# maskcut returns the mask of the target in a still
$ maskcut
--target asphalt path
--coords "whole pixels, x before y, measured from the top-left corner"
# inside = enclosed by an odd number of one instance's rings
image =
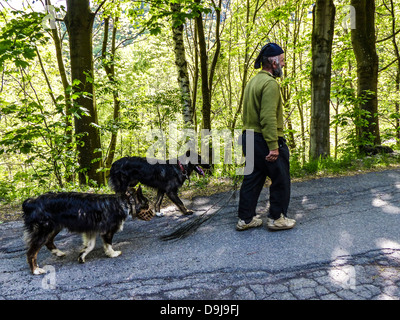
[[[221,193],[208,197],[198,197],[185,204],[195,211],[194,216],[184,217],[173,207],[164,208],[165,216],[147,222],[128,218],[122,231],[114,236],[114,250],[121,250],[123,254],[115,258],[105,257],[100,237],[93,251],[87,256],[85,264],[79,264],[77,260],[81,244],[81,236],[63,231],[57,236],[55,244],[68,255],[61,258],[54,256],[45,248],[40,251],[38,257],[39,266],[49,271],[45,275],[31,276],[26,260],[22,221],[0,224],[0,299],[11,300],[41,299],[74,300],[88,299],[189,300],[257,300],[278,299],[305,300],[400,299],[400,170],[388,170],[346,177],[316,179],[304,182],[293,183],[289,217],[296,219],[297,223],[295,229],[277,232],[269,231],[264,227],[240,232],[236,231],[238,198],[238,192]],[[200,216],[211,217],[194,232],[180,239],[164,241],[159,237],[169,234],[178,227],[189,223]],[[268,188],[260,196],[258,211],[265,222],[268,203]]]

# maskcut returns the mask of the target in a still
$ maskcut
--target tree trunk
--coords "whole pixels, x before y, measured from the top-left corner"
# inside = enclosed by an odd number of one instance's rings
[[[332,45],[334,30],[335,6],[332,0],[328,1],[322,0],[317,0],[313,12],[312,50],[312,67],[311,98],[311,114],[310,137],[310,159],[317,159],[320,157],[326,157],[330,155],[330,136],[329,132],[330,128],[330,100],[331,78],[331,65]]]
[[[79,171],[79,182],[83,185],[88,183],[88,180],[92,180],[100,185],[104,184],[104,175],[100,170],[102,167],[102,158],[99,131],[97,125],[98,121],[93,84],[93,65],[92,42],[92,30],[95,14],[90,11],[89,0],[67,0],[67,12],[65,20],[69,36],[71,71],[71,83],[78,82],[74,89],[79,95],[74,101],[75,120],[74,119],[78,158],[80,168]]]
[[[214,5],[215,15],[215,33],[214,31],[215,39],[215,50],[211,64],[209,74],[209,82],[208,80],[209,85],[208,85],[210,93],[210,101],[211,99],[213,88],[213,80],[215,73],[216,68],[219,58],[221,49],[220,28],[221,17],[222,5],[222,0],[219,0],[218,5],[216,5],[213,1]]]
[[[195,28],[194,33],[194,51],[193,53],[194,57],[193,76],[192,97],[192,105],[193,115],[194,127],[196,131],[198,126],[197,120],[196,107],[198,89],[199,75],[199,59],[198,44],[197,25],[198,24],[194,23]]]
[[[208,77],[208,58],[206,44],[204,28],[201,11],[196,18],[196,22],[198,38],[199,49],[200,59],[201,83],[202,101],[202,129],[211,129],[211,94],[209,86]],[[194,1],[200,4],[200,0]]]
[[[174,14],[172,24],[172,29],[174,46],[175,58],[175,63],[177,68],[178,76],[178,82],[180,87],[182,99],[182,113],[185,126],[189,127],[193,127],[193,112],[191,96],[190,91],[190,83],[186,57],[185,54],[185,49],[183,36],[184,30],[184,23],[177,18],[177,15],[181,12],[181,8],[180,4],[176,3],[171,3],[171,10]]]
[[[103,65],[109,80],[112,84],[113,90],[113,102],[114,106],[113,111],[113,121],[118,122],[120,118],[120,103],[118,85],[116,80],[115,71],[115,64],[116,42],[116,38],[118,17],[113,19],[114,24],[112,33],[111,50],[108,58],[107,55],[107,46],[109,30],[109,22],[110,18],[108,17],[104,19],[104,34],[102,48],[102,55]],[[113,162],[116,148],[118,133],[118,128],[116,128],[111,130],[111,137],[108,149],[108,153],[105,159],[105,168],[110,169]]]
[[[61,79],[63,87],[65,99],[65,134],[67,138],[66,142],[68,145],[68,151],[72,151],[73,133],[72,115],[71,112],[72,105],[71,96],[69,88],[70,84],[69,83],[68,78],[63,59],[62,50],[62,42],[59,35],[59,29],[56,27],[51,29],[52,36],[55,46],[58,69]],[[67,166],[65,176],[66,182],[72,182],[75,175],[71,171],[69,166]],[[46,5],[51,6],[51,0],[46,0],[45,3]]]
[[[361,146],[367,144],[371,144],[379,145],[380,141],[377,92],[378,76],[378,57],[376,52],[375,23],[375,1],[365,0],[352,0],[351,3],[355,10],[356,28],[352,29],[351,36],[352,43],[357,63],[357,73],[358,77],[357,84],[357,97],[360,102],[357,107],[360,115],[356,125],[357,127],[357,135]]]
[[[393,0],[391,0],[390,3],[390,11],[389,9],[392,19],[392,32],[393,36],[392,40],[394,48],[395,55],[397,59],[397,67],[395,81],[396,90],[400,93],[400,52],[399,47],[397,43],[396,36],[396,17],[394,5]],[[396,135],[397,145],[400,145],[400,121],[398,117],[396,117],[396,122],[395,126],[396,130]],[[396,99],[395,104],[395,110],[396,114],[399,114],[400,110],[400,104],[398,99]]]

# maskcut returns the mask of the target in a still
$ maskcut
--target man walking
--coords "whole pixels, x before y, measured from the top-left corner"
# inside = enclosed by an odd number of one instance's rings
[[[293,228],[296,222],[292,219],[287,218],[287,213],[290,197],[289,151],[283,136],[283,110],[279,84],[274,78],[282,76],[282,69],[285,65],[284,58],[284,52],[280,46],[274,43],[269,43],[261,49],[254,66],[258,70],[262,65],[262,70],[248,82],[244,92],[243,113],[243,124],[242,147],[247,161],[254,161],[254,169],[251,174],[245,175],[240,191],[239,208],[238,212],[239,220],[235,228],[240,231],[261,226],[263,221],[255,213],[259,196],[267,177],[271,178],[270,195],[270,205],[267,223],[267,227],[272,230],[283,230]],[[246,133],[249,129],[254,131],[254,155],[246,155]]]

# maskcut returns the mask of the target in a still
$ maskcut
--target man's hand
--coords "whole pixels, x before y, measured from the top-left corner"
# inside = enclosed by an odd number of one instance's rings
[[[276,150],[270,150],[270,152],[266,157],[265,159],[270,162],[275,162],[277,159],[279,155],[279,149],[274,149]]]

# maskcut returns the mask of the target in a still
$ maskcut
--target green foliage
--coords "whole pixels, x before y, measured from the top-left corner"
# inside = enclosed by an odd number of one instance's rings
[[[210,66],[216,49],[215,18],[216,2],[208,0],[198,2],[185,0],[140,2],[120,0],[105,2],[94,23],[94,73],[88,72],[86,80],[92,82],[95,88],[95,96],[78,90],[79,82],[72,82],[65,92],[61,83],[54,44],[49,32],[44,30],[41,25],[44,14],[26,11],[4,11],[0,17],[0,162],[0,200],[11,201],[51,190],[78,190],[75,180],[78,167],[73,118],[85,117],[88,111],[76,104],[76,100],[83,95],[95,100],[98,112],[98,126],[104,155],[109,151],[111,137],[117,135],[114,159],[129,155],[145,156],[152,142],[146,136],[151,129],[159,129],[167,133],[170,122],[181,122],[181,100],[174,57],[171,27],[183,23],[186,53],[191,81],[191,92],[195,109],[194,128],[201,131],[202,114],[201,75],[199,67],[197,39],[194,19],[201,13],[204,23]],[[212,129],[241,129],[241,107],[244,85],[257,71],[252,67],[260,47],[270,41],[282,44],[286,55],[284,78],[280,80],[285,111],[285,132],[291,147],[291,171],[295,178],[319,174],[338,174],[347,170],[362,170],[396,162],[396,158],[360,158],[357,147],[369,142],[371,137],[358,138],[356,128],[365,125],[364,119],[370,115],[358,107],[363,100],[357,99],[356,63],[351,42],[351,30],[344,28],[342,23],[349,13],[345,3],[337,2],[333,48],[331,99],[331,157],[308,162],[311,95],[310,84],[311,60],[312,0],[294,1],[235,1],[222,1],[221,18],[221,48],[212,85]],[[396,77],[399,71],[391,39],[377,43],[381,71],[379,75],[379,118],[383,143],[397,144],[400,130],[399,89]],[[399,20],[393,21],[382,1],[377,1],[377,39],[384,39],[390,36],[393,22],[398,31]],[[70,70],[68,40],[68,34],[63,23],[57,22],[58,31],[61,36],[63,61],[69,75]],[[215,164],[213,178],[235,177],[237,164]],[[102,56],[105,17],[110,17],[110,32],[106,45],[106,54]],[[212,176],[202,180],[195,177],[190,183],[197,188],[202,188],[212,181]],[[115,38],[116,54],[111,56],[112,38],[111,31],[114,26],[118,29]],[[115,68],[115,79],[110,79],[103,67]],[[115,93],[118,93],[119,115],[114,118]],[[93,1],[92,12],[102,1]],[[179,10],[172,10],[171,4],[180,4]],[[399,12],[400,4],[395,1],[395,9]],[[39,63],[39,54],[43,64],[43,71]],[[108,192],[106,187],[98,192]],[[400,34],[395,38],[399,44]]]
[[[57,177],[58,183],[62,185],[64,176],[70,176],[75,162],[75,156],[72,150],[74,146],[70,142],[70,137],[67,132],[66,124],[59,115],[59,110],[48,111],[41,105],[33,101],[23,99],[20,105],[12,104],[5,104],[0,108],[0,112],[9,119],[12,129],[5,132],[0,141],[0,154],[16,154],[25,155],[24,164],[33,167],[39,163],[40,167],[33,169],[32,177],[40,185],[48,185],[47,180],[54,175]],[[20,126],[21,122],[25,126]]]
[[[41,24],[44,14],[35,12],[25,13],[18,11],[17,12],[11,11],[16,17],[7,22],[7,23],[2,29],[0,33],[0,70],[4,69],[4,63],[9,60],[13,62],[15,66],[25,68],[29,66],[30,61],[36,57],[36,47],[39,45],[43,45],[50,39],[45,34]]]

